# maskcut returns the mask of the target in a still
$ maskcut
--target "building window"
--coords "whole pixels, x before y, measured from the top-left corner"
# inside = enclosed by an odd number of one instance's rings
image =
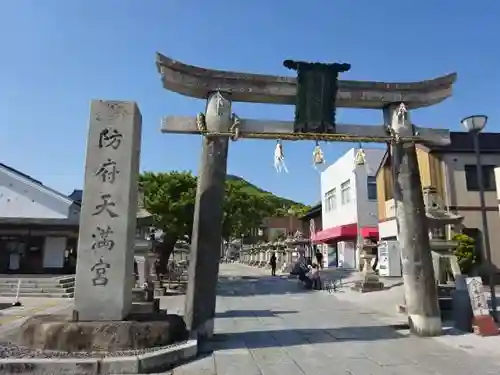
[[[495,182],[494,169],[497,166],[491,165],[482,165],[482,177],[484,189],[486,191],[496,191]],[[478,178],[477,173],[477,169],[476,165],[465,165],[464,170],[465,168],[466,186],[468,191],[478,191],[479,189]]]
[[[367,179],[367,192],[368,200],[377,200],[377,190],[376,177],[374,176],[368,176]]]
[[[324,199],[325,203],[325,211],[331,211],[336,209],[336,188],[334,188],[325,193]]]
[[[351,191],[350,180],[347,180],[341,184],[341,201],[342,205],[344,205],[348,204],[351,200]]]

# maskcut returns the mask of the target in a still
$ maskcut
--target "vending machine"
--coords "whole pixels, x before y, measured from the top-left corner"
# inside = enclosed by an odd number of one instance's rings
[[[389,241],[381,241],[378,246],[378,267],[379,275],[385,277],[402,277],[401,252],[399,242],[395,240],[391,240]]]

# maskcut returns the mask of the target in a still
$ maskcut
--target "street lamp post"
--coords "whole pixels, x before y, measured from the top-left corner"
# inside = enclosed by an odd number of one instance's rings
[[[497,320],[497,307],[495,287],[494,277],[495,275],[492,262],[491,249],[489,234],[487,215],[486,209],[485,194],[479,139],[479,135],[487,123],[488,117],[484,115],[474,115],[464,118],[461,122],[464,127],[473,136],[474,149],[476,157],[476,171],[478,183],[480,204],[482,223],[482,232],[484,251],[486,257],[489,279],[489,284],[491,296],[491,315]]]

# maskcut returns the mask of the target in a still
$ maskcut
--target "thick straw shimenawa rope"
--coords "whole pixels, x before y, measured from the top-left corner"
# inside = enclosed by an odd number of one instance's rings
[[[425,141],[418,136],[408,137],[399,137],[389,129],[387,136],[365,136],[345,134],[335,133],[272,133],[250,132],[246,132],[242,135],[239,128],[240,120],[237,115],[232,115],[233,124],[229,132],[218,132],[208,131],[206,127],[204,114],[200,113],[196,119],[199,132],[204,136],[209,137],[229,137],[236,142],[239,138],[260,139],[276,139],[292,141],[312,140],[313,141],[328,141],[361,143],[376,143],[399,142],[412,142],[416,143]]]

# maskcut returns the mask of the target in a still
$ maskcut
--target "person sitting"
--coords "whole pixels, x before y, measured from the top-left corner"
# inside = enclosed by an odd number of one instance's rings
[[[312,289],[313,287],[313,281],[307,275],[309,270],[305,267],[300,267],[297,271],[298,278],[301,283],[302,281],[302,283],[306,289]]]
[[[291,268],[290,275],[298,275],[303,271],[304,265],[304,264],[298,261],[294,262],[296,263],[292,263]],[[307,269],[306,272],[304,273],[307,273]]]
[[[312,288],[316,290],[320,290],[321,288],[321,282],[319,266],[317,264],[313,264],[308,274],[307,273],[307,277],[311,280]]]

